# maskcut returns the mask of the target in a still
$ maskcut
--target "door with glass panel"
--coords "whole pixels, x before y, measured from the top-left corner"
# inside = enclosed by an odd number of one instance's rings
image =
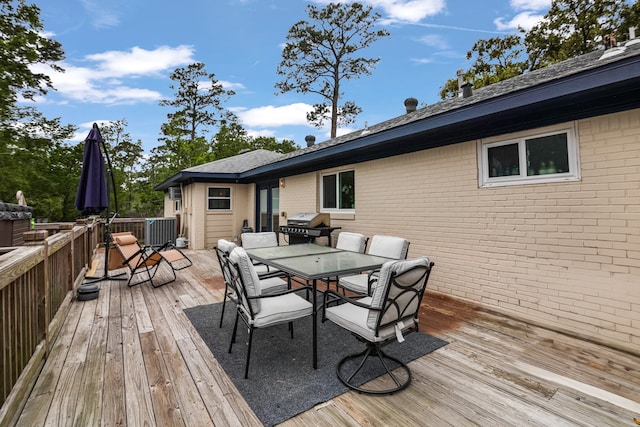
[[[277,181],[257,184],[256,219],[256,231],[264,232],[265,231],[277,231],[279,224],[279,189]]]

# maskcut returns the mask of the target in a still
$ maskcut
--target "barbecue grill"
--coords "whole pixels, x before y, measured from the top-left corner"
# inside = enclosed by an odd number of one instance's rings
[[[279,226],[279,232],[288,236],[288,240],[289,244],[294,244],[314,242],[317,237],[327,237],[329,246],[332,246],[331,233],[341,227],[330,227],[330,214],[309,213],[297,213],[288,217],[286,226]]]

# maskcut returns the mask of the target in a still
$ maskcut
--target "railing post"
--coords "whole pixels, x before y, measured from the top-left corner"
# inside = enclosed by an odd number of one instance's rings
[[[44,292],[44,321],[45,343],[45,358],[47,358],[50,352],[49,331],[50,318],[49,309],[50,299],[49,292],[50,290],[49,271],[48,236],[48,230],[37,230],[24,233],[25,246],[43,246]]]

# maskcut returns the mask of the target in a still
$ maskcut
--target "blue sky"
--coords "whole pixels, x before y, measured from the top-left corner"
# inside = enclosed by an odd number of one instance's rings
[[[127,130],[134,141],[140,139],[146,152],[159,144],[160,128],[171,108],[159,106],[159,100],[173,98],[169,75],[175,69],[196,62],[204,62],[207,70],[228,89],[233,89],[237,94],[224,104],[237,114],[250,134],[290,139],[303,147],[305,135],[314,134],[318,143],[328,139],[328,129],[317,129],[306,123],[305,114],[318,99],[313,95],[291,93],[276,95],[274,85],[279,79],[276,73],[288,29],[297,21],[308,18],[304,11],[308,4],[325,5],[326,1],[280,0],[157,0],[144,2],[127,0],[37,0],[46,33],[62,44],[67,58],[60,64],[67,72],[50,74],[57,91],[37,100],[37,107],[48,117],[61,117],[63,123],[76,125],[80,129],[74,140],[79,142],[85,138],[92,123],[127,119]],[[415,96],[421,105],[438,102],[440,89],[447,79],[455,77],[457,68],[469,68],[464,56],[476,40],[515,32],[518,25],[528,29],[540,20],[550,6],[550,0],[369,0],[360,2],[372,6],[383,16],[381,21],[392,37],[375,42],[363,55],[382,59],[372,75],[348,82],[343,88],[346,99],[354,100],[363,109],[356,124],[338,132],[342,134],[404,114],[403,100]]]

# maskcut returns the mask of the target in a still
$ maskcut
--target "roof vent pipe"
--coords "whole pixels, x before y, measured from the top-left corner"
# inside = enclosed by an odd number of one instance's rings
[[[456,73],[457,77],[458,85],[458,97],[462,97],[463,95],[462,91],[462,87],[464,83],[464,70],[462,69],[458,69]]]
[[[307,145],[307,147],[310,147],[314,145],[315,143],[315,139],[316,139],[314,135],[308,135],[305,137],[305,141]]]
[[[462,97],[465,98],[471,97],[473,95],[473,91],[472,90],[473,84],[470,82],[465,82],[462,86]]]
[[[419,101],[415,98],[411,97],[404,100],[404,104],[406,111],[406,113],[410,113],[416,111],[417,106]]]

